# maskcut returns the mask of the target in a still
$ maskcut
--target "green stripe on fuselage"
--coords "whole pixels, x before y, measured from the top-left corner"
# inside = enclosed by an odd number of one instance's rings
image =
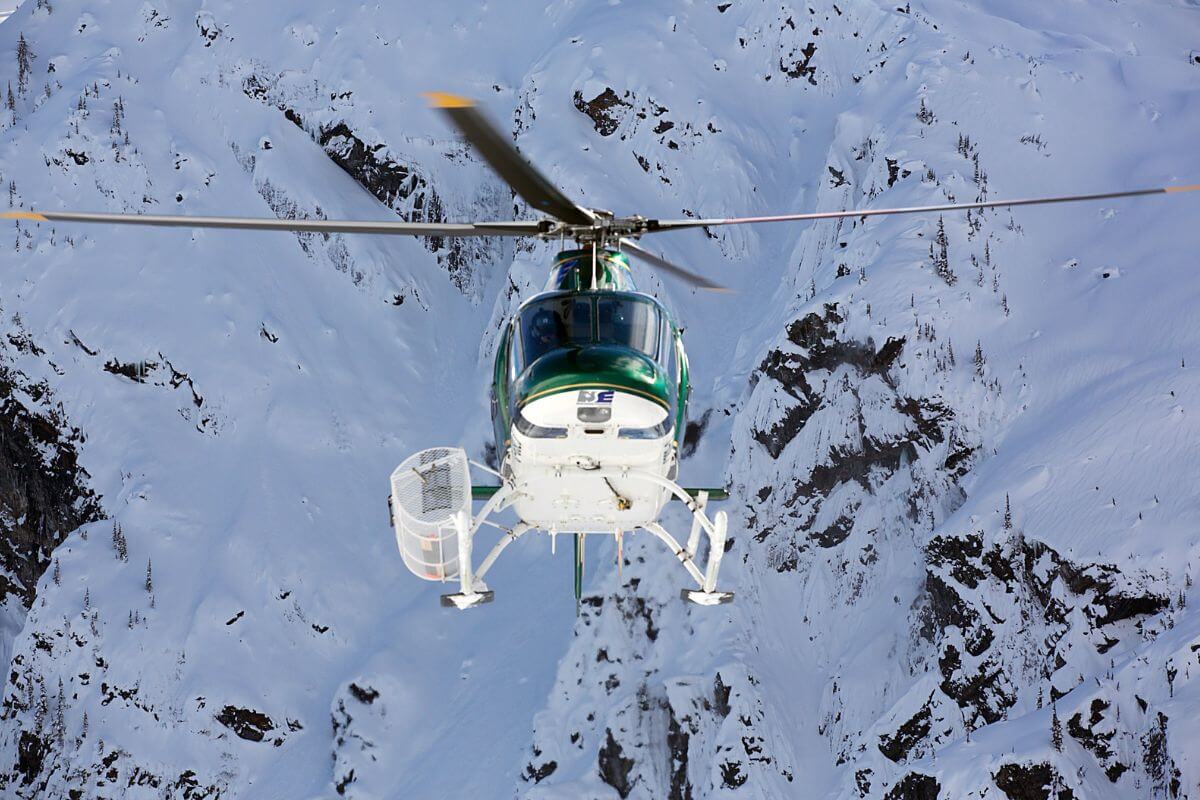
[[[669,386],[665,373],[653,360],[630,348],[608,345],[591,345],[580,347],[565,347],[546,354],[529,367],[516,383],[513,390],[516,408],[520,408],[536,399],[558,393],[586,388],[607,388],[628,392],[652,401],[671,412],[675,409],[674,388]]]

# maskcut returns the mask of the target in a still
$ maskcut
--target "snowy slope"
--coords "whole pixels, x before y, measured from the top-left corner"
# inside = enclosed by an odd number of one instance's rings
[[[0,302],[13,343],[8,357],[30,385],[43,381],[80,439],[77,458],[105,514],[57,543],[12,651],[0,736],[0,782],[13,797],[397,797],[992,797],[1059,784],[1059,797],[1198,797],[1195,663],[1200,621],[1187,599],[1198,559],[1195,431],[1197,201],[1186,197],[943,218],[945,259],[935,217],[663,235],[653,245],[740,291],[708,297],[641,274],[681,316],[698,384],[692,407],[700,444],[684,466],[689,482],[730,481],[734,539],[723,577],[740,596],[734,607],[692,610],[677,601],[684,574],[654,542],[629,543],[619,572],[609,545],[594,545],[582,616],[573,617],[568,560],[535,537],[509,549],[494,573],[495,605],[454,616],[396,558],[383,503],[388,470],[415,448],[459,442],[483,454],[491,335],[507,310],[542,282],[550,248],[268,234],[20,228],[0,267]],[[35,53],[24,92],[16,58],[7,62],[16,95],[0,141],[0,172],[16,207],[442,220],[520,214],[507,192],[422,104],[419,92],[439,88],[476,96],[569,195],[591,206],[662,216],[894,205],[1197,181],[1200,9],[1188,2],[1075,2],[1068,18],[1036,2],[622,4],[541,3],[267,7],[197,0],[99,4],[26,2],[0,29],[0,52],[14,53],[21,34]]]

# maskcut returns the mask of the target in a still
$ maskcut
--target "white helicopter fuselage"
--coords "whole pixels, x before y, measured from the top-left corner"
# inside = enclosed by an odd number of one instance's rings
[[[580,390],[561,392],[533,400],[520,411],[523,418],[513,426],[503,471],[516,490],[512,506],[523,522],[546,531],[568,533],[613,533],[632,530],[656,521],[671,494],[663,485],[646,479],[646,474],[669,480],[675,477],[678,451],[672,429],[664,425],[668,411],[648,399],[617,390]],[[651,434],[659,425],[665,430],[659,435]]]

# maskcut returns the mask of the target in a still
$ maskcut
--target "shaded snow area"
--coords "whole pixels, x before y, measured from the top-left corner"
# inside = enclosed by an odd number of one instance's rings
[[[384,503],[389,469],[417,448],[462,442],[479,459],[490,445],[486,378],[500,320],[542,283],[553,245],[18,225],[0,236],[0,657],[8,658],[0,720],[0,795],[15,798],[843,798],[1200,798],[1200,498],[1200,437],[1199,199],[1183,195],[1073,206],[682,232],[644,242],[738,291],[706,296],[639,270],[639,281],[679,313],[696,379],[683,481],[730,484],[731,540],[722,576],[734,605],[695,609],[678,600],[687,576],[658,543],[632,537],[619,570],[611,542],[590,543],[584,602],[575,617],[569,555],[532,536],[509,548],[489,579],[497,602],[462,614],[438,607],[438,589],[409,576],[395,550]],[[12,88],[0,117],[0,176],[11,208],[415,220],[501,219],[529,213],[418,97],[426,89],[474,95],[569,196],[587,206],[672,218],[892,206],[1200,182],[1200,9],[1190,0],[833,2],[551,3],[261,4],[214,0],[29,0],[0,29],[0,63]],[[677,532],[688,522],[676,507],[665,520]]]

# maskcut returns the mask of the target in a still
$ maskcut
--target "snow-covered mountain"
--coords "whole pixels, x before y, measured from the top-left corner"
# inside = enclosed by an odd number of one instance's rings
[[[671,257],[739,290],[708,296],[638,273],[682,318],[696,382],[685,480],[730,483],[731,544],[722,574],[737,603],[709,610],[678,601],[684,573],[655,541],[628,540],[621,570],[610,544],[593,545],[581,616],[571,600],[569,556],[532,537],[511,546],[492,574],[495,604],[456,615],[402,568],[387,522],[385,477],[400,459],[423,446],[462,443],[482,458],[488,443],[486,387],[494,333],[507,311],[542,283],[553,247],[361,237],[16,226],[0,249],[0,526],[0,657],[11,660],[0,717],[0,794],[12,798],[449,797],[1200,798],[1200,620],[1190,588],[1200,566],[1199,325],[1200,200],[1184,196],[1078,206],[682,233],[654,240]],[[440,88],[477,97],[567,194],[588,206],[666,217],[905,205],[1200,181],[1200,7],[1192,0],[1079,0],[1068,7],[1029,0],[635,3],[242,4],[223,0],[28,0],[0,28],[0,62],[12,89],[0,119],[0,174],[13,208],[383,219],[501,219],[528,212],[422,102],[420,92]]]

